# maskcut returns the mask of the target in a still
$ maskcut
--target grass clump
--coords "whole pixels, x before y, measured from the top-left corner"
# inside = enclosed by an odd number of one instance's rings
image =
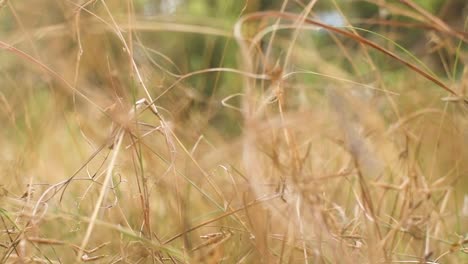
[[[467,263],[468,173],[468,129],[466,92],[468,88],[467,49],[466,16],[455,2],[434,1],[432,8],[407,0],[401,2],[367,1],[365,10],[345,1],[181,1],[4,1],[0,1],[0,118],[4,125],[0,135],[0,216],[1,220],[0,253],[1,263],[67,263],[82,262],[111,263]]]

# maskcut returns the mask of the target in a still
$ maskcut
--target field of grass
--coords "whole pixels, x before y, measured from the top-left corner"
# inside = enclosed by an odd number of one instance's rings
[[[308,1],[166,0],[0,1],[0,263],[428,263],[468,263],[468,32],[468,5],[462,1],[348,1],[332,0]]]

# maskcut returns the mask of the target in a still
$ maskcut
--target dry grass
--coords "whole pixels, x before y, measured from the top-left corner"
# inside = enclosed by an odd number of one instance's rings
[[[256,12],[260,1],[228,1],[210,6],[202,1],[186,1],[174,16],[153,16],[150,1],[0,1],[0,119],[4,126],[0,134],[0,227],[0,263],[450,263],[468,263],[468,107],[467,34],[463,27],[453,26],[411,1],[369,1],[380,9],[382,16],[371,19],[356,18],[340,1],[279,1],[276,10]],[[335,27],[319,21],[317,4],[325,2],[343,17],[346,27]]]

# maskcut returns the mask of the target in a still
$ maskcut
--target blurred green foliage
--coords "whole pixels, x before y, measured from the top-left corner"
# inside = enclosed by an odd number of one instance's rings
[[[183,75],[191,72],[220,67],[239,68],[240,57],[237,44],[232,37],[207,35],[199,32],[195,29],[179,32],[168,28],[159,31],[143,30],[134,30],[137,58],[141,65],[147,65],[148,69],[145,75],[149,79],[150,88],[169,86],[178,79],[166,73],[164,69]],[[24,1],[16,1],[4,5],[0,12],[0,32],[10,40],[21,38],[16,47],[39,59],[49,56],[73,61],[78,47],[77,40],[73,32],[53,33],[50,28],[66,25],[73,29],[72,15],[61,11],[70,5],[65,3],[59,5],[49,1],[39,1],[29,5]],[[268,10],[279,10],[285,1],[279,0],[251,0],[247,1],[227,0],[220,1],[214,0],[139,0],[133,2],[136,20],[158,23],[165,22],[183,25],[194,25],[222,30],[230,34],[239,17],[252,12]],[[348,20],[356,26],[387,35],[433,67],[441,75],[447,75],[438,54],[423,53],[421,47],[428,44],[428,30],[415,27],[393,27],[360,23],[366,19],[416,22],[413,18],[397,14],[385,15],[385,5],[394,5],[404,10],[410,10],[398,1],[377,2],[367,1],[326,0],[317,2],[312,14],[328,23],[343,23],[339,19],[339,13],[344,12]],[[237,131],[237,124],[228,123],[237,119],[237,113],[225,110],[219,102],[227,96],[242,91],[242,75],[229,73],[212,72],[194,75],[181,81],[177,92],[167,94],[170,100],[162,100],[161,107],[169,107],[175,103],[180,103],[181,110],[177,112],[181,118],[190,118],[189,109],[195,109],[207,113],[216,125],[223,123],[220,127],[228,126],[227,131]],[[81,73],[83,79],[98,87],[113,86],[109,79],[109,63],[118,73],[119,78],[131,91],[137,87],[134,77],[128,74],[129,68],[120,42],[112,30],[102,34],[97,29],[94,33],[91,27],[82,26],[83,46],[86,50],[83,61],[89,70]],[[295,45],[302,48],[319,50],[322,57],[334,62],[348,72],[358,76],[368,74],[369,70],[364,63],[359,63],[363,55],[357,42],[321,31],[303,30]],[[459,24],[464,19],[467,3],[462,0],[415,0],[414,2],[435,15],[440,15],[452,24]],[[15,64],[10,54],[2,53],[0,63],[3,72],[10,76],[25,74],[25,66],[17,60]],[[90,21],[101,15],[104,20],[109,20],[103,6],[97,2],[87,6],[90,12],[82,12],[82,19]],[[380,68],[391,70],[400,65],[377,52],[370,52]],[[282,63],[288,47],[279,41],[273,47],[271,63]],[[275,20],[271,18],[244,25],[247,31],[257,32]],[[306,1],[288,1],[285,12],[299,12],[310,2]],[[352,63],[340,52],[336,52],[339,43],[351,51],[356,50],[356,55],[352,58],[359,67],[352,67]],[[361,35],[383,46],[393,46],[393,44],[376,35],[360,31]],[[115,1],[108,1],[118,19],[127,13],[126,7]],[[275,34],[279,40],[286,41],[291,37],[292,30],[280,30]],[[59,60],[45,63],[55,69],[62,69]],[[180,100],[181,95],[190,90],[193,95],[190,99]],[[41,15],[34,10],[39,8],[50,11],[47,16]],[[304,67],[308,65],[296,60],[290,67]],[[22,31],[27,32],[39,32],[29,40],[26,34],[18,33]],[[18,17],[23,18],[20,23],[10,10],[16,10]],[[160,63],[163,69],[157,69],[152,61]],[[143,53],[139,52],[141,45],[148,49]],[[266,35],[263,43],[267,43],[270,35]],[[133,94],[134,100],[142,94]],[[457,73],[461,72],[463,68],[457,67]],[[97,58],[102,55],[109,60]],[[33,74],[23,78],[33,78]],[[399,50],[395,50],[399,54],[404,54]],[[160,54],[168,58],[163,60]],[[163,88],[154,93],[163,92]]]

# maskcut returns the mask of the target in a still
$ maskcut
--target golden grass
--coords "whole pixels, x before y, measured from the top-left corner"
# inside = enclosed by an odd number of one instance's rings
[[[338,1],[327,1],[349,26],[333,27],[316,19],[318,1],[278,1],[278,10],[255,12],[257,1],[229,1],[211,6],[202,1],[187,1],[174,16],[144,16],[145,1],[42,1],[0,1],[0,30],[0,119],[4,126],[0,135],[0,216],[1,220],[0,251],[1,263],[463,263],[468,261],[468,180],[468,131],[466,91],[468,87],[467,46],[468,34],[424,10],[413,1],[405,0],[402,5],[376,1],[375,5],[396,17],[411,19],[412,23],[390,20],[359,20]],[[404,49],[400,39],[413,37],[404,32],[420,35],[426,42]]]

